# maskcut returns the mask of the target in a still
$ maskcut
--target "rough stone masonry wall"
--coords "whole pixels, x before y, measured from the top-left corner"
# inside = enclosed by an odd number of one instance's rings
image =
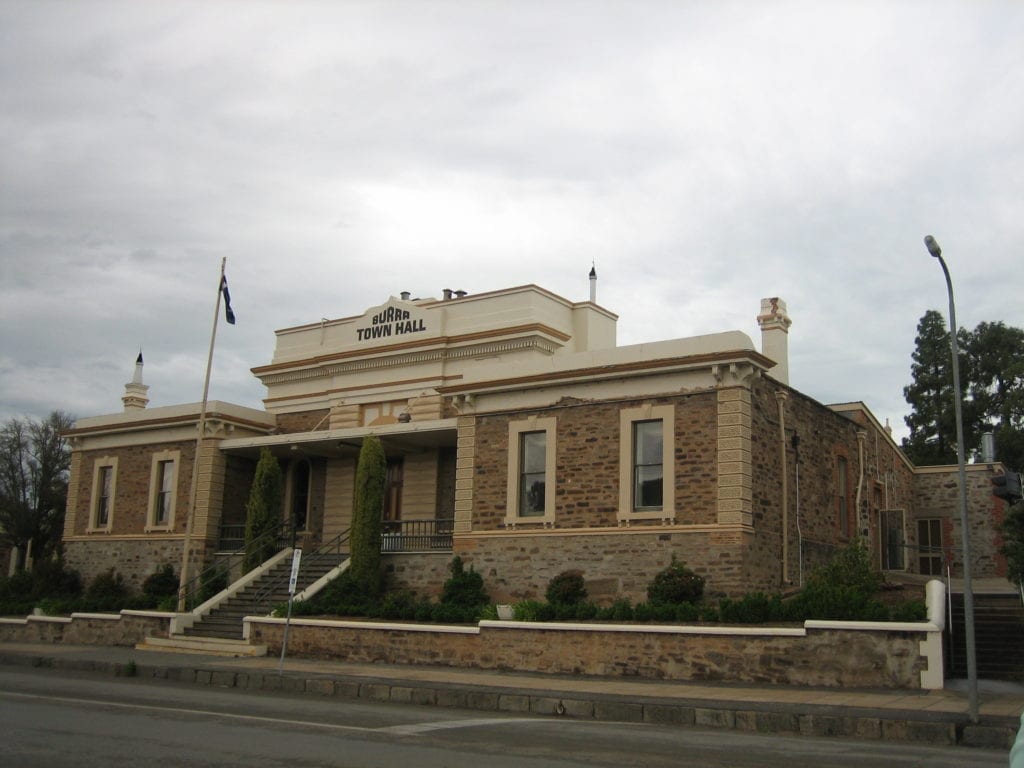
[[[567,570],[582,570],[590,600],[605,606],[621,596],[637,603],[647,600],[646,589],[655,574],[671,564],[673,557],[707,579],[706,597],[739,596],[749,589],[743,578],[743,557],[752,535],[725,536],[712,528],[689,530],[644,527],[588,533],[581,531],[569,532],[557,530],[455,537],[455,551],[483,577],[485,586],[494,602],[511,603],[526,599],[543,599],[548,584],[555,575]]]
[[[64,559],[68,568],[78,572],[86,586],[100,574],[114,568],[122,577],[126,586],[133,592],[139,592],[145,579],[166,564],[170,564],[176,574],[180,573],[182,556],[183,538],[177,537],[170,539],[153,534],[137,537],[102,539],[98,533],[96,538],[64,542]]]
[[[75,522],[73,535],[84,535],[89,525],[95,462],[104,457],[115,457],[117,461],[113,514],[109,533],[96,535],[122,535],[143,534],[148,510],[153,455],[164,451],[180,451],[180,457],[177,467],[176,507],[174,516],[175,532],[184,533],[194,459],[195,441],[181,441],[95,450],[81,453],[81,470],[75,496]]]
[[[415,664],[506,671],[796,685],[901,688],[920,688],[920,673],[926,664],[918,649],[925,632],[897,631],[807,630],[806,635],[742,635],[729,632],[698,634],[640,627],[626,631],[610,631],[596,627],[567,629],[552,625],[481,622],[479,630],[423,630],[410,627],[293,620],[289,629],[288,652],[301,657],[342,659],[356,663]],[[250,642],[266,644],[271,655],[280,653],[284,620],[250,619]]]
[[[70,617],[29,617],[25,619],[0,619],[0,642],[59,643],[82,645],[125,646],[131,647],[144,641],[147,637],[168,635],[172,614],[140,611],[124,611],[119,614],[74,614]]]
[[[620,411],[645,404],[675,406],[675,480],[676,522],[690,524],[712,524],[716,522],[717,482],[716,466],[717,438],[717,405],[714,391],[669,397],[609,402],[577,402],[535,412],[540,416],[556,418],[555,523],[558,528],[614,527],[618,525],[620,462]],[[475,532],[502,529],[507,508],[509,422],[527,419],[533,412],[486,415],[476,419],[472,527]]]
[[[967,466],[967,499],[971,532],[972,578],[1005,577],[1007,572],[1006,559],[998,550],[1002,543],[999,529],[1005,514],[1005,502],[992,495],[991,472],[985,463]],[[943,520],[943,545],[947,547],[955,578],[963,575],[962,558],[959,549],[962,541],[959,505],[959,479],[957,466],[921,468],[915,476],[917,499],[915,516],[907,521],[910,543],[916,543],[917,519],[938,518]],[[916,557],[910,557],[911,570],[916,570]]]

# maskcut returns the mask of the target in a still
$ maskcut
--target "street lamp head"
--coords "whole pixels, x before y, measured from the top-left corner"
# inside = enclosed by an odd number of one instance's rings
[[[941,256],[941,248],[933,236],[929,235],[924,238],[924,242],[931,256],[938,258]]]

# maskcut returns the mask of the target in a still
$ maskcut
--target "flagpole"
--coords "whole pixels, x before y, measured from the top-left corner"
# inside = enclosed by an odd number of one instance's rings
[[[226,257],[223,257],[220,269],[220,277],[218,281],[217,294],[210,341],[198,427],[198,431],[191,482],[190,499],[186,521],[186,529],[183,546],[182,563],[180,574],[177,611],[184,612],[186,604],[186,589],[189,579],[189,557],[198,491],[198,476],[200,464],[200,454],[202,442],[205,433],[206,415],[214,349],[219,318],[221,299],[224,288]]]

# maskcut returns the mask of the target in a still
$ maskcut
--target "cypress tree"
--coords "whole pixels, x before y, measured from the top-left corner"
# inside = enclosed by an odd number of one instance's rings
[[[276,459],[267,447],[262,447],[246,509],[247,513],[245,535],[245,544],[246,550],[244,568],[247,572],[258,566],[276,552],[277,545],[276,541],[260,538],[277,528],[281,518],[283,498],[283,481],[281,469]]]
[[[381,587],[381,530],[387,462],[382,444],[375,435],[368,435],[363,441],[358,461],[351,535],[351,563],[349,573],[371,595],[379,594]]]

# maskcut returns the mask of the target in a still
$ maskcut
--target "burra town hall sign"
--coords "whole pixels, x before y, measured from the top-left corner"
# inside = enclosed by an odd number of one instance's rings
[[[357,339],[361,341],[397,336],[421,332],[426,330],[423,318],[412,318],[410,311],[390,306],[371,317],[371,322],[369,326],[356,329]]]

